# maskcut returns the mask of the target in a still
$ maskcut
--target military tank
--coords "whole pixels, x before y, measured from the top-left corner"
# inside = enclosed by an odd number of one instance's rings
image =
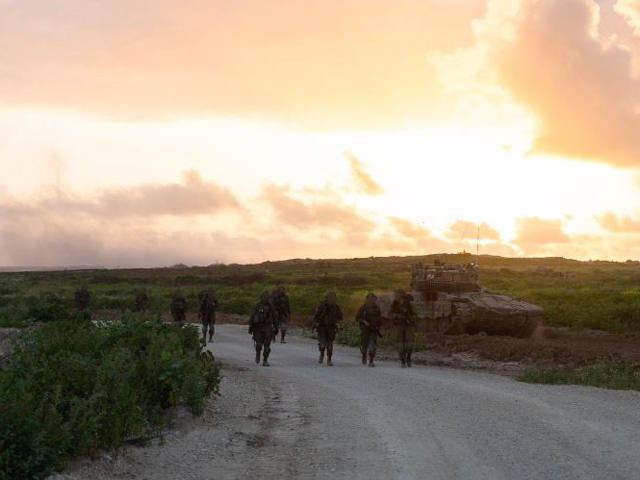
[[[414,264],[412,268],[411,290],[410,294],[413,298],[413,305],[419,319],[419,328],[424,331],[439,332],[452,335],[459,334],[476,334],[482,332],[491,335],[503,335],[526,338],[532,335],[543,322],[544,311],[541,307],[504,295],[486,292],[479,282],[478,269],[475,264],[459,265],[445,264],[437,260],[433,265]],[[380,297],[379,301],[383,316],[388,317],[393,295],[387,294]]]

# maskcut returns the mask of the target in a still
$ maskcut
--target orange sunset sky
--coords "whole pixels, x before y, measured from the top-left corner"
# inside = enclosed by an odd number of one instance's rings
[[[343,257],[475,251],[477,225],[481,232],[481,253],[515,256],[549,256],[621,260],[640,257],[640,0],[0,0],[0,265],[48,265],[161,266],[176,263],[252,262],[300,257]]]

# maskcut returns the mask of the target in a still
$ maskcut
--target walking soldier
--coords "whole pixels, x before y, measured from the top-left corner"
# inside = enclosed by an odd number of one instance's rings
[[[416,313],[411,303],[412,297],[406,294],[404,290],[398,289],[395,293],[395,298],[391,305],[390,312],[390,317],[395,327],[396,331],[400,361],[403,368],[412,366],[411,357],[413,349],[415,333]]]
[[[207,290],[200,293],[199,298],[199,316],[202,323],[203,342],[204,340],[206,343],[207,331],[209,332],[209,343],[213,342],[213,337],[215,332],[216,312],[219,304],[214,292],[211,290]]]
[[[285,339],[287,330],[287,326],[291,315],[290,301],[284,286],[280,285],[274,293],[272,300],[278,316],[278,322],[281,338],[281,343],[286,343]]]
[[[149,297],[145,290],[141,290],[136,296],[134,303],[134,311],[144,313],[146,313],[148,309]]]
[[[370,367],[375,367],[374,360],[376,354],[377,342],[379,336],[381,336],[380,329],[382,321],[382,314],[377,302],[377,297],[373,292],[366,295],[365,303],[359,309],[356,315],[356,320],[360,326],[361,332],[361,347],[362,361],[363,365],[367,365],[367,354]]]
[[[170,307],[171,313],[173,317],[174,323],[178,324],[179,326],[183,326],[186,319],[187,307],[187,303],[185,298],[181,291],[179,290],[174,293]]]
[[[263,366],[269,366],[268,359],[271,349],[271,341],[276,337],[278,332],[276,311],[271,301],[271,294],[267,291],[263,291],[257,304],[254,308],[251,315],[249,323],[249,332],[253,337],[256,352],[255,361],[257,365],[260,361],[261,351],[264,349]]]
[[[320,352],[318,363],[324,363],[325,349],[327,354],[327,365],[332,366],[333,345],[337,332],[341,327],[343,319],[343,314],[341,309],[337,303],[337,296],[335,292],[329,291],[316,310],[314,317],[313,329],[317,330],[319,350]]]
[[[91,302],[91,295],[86,285],[82,285],[75,293],[75,302],[78,309],[83,312],[88,310],[90,306]]]

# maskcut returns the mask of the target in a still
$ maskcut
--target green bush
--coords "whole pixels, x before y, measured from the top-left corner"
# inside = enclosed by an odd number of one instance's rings
[[[25,305],[17,304],[10,304],[12,305],[0,306],[0,328],[20,328],[24,327],[28,324],[29,310]]]
[[[70,316],[68,311],[61,299],[55,296],[47,295],[37,299],[30,307],[28,315],[30,319],[40,322],[51,322],[65,320],[69,320]]]
[[[185,404],[195,416],[202,413],[205,398],[219,389],[219,368],[209,351],[203,351],[197,330],[162,323],[158,320],[128,316],[117,322],[96,324],[89,321],[62,320],[32,328],[22,334],[9,367],[0,373],[0,479],[42,478],[63,467],[71,457],[91,452],[100,447],[117,447],[129,436],[149,433],[167,424],[169,407]]]

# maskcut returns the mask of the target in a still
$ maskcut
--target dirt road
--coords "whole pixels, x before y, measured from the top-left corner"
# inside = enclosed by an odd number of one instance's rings
[[[161,445],[132,449],[120,460],[101,467],[80,465],[66,478],[241,479],[253,478],[448,479],[638,478],[640,467],[640,394],[578,387],[553,387],[522,384],[509,378],[488,374],[440,368],[418,367],[403,370],[394,362],[380,362],[376,368],[363,367],[355,349],[337,348],[333,368],[318,365],[315,344],[310,340],[293,337],[288,345],[275,344],[270,369],[253,364],[252,345],[245,326],[219,326],[213,347],[216,357],[227,365],[221,396],[208,420],[181,426],[186,431],[169,437]]]

